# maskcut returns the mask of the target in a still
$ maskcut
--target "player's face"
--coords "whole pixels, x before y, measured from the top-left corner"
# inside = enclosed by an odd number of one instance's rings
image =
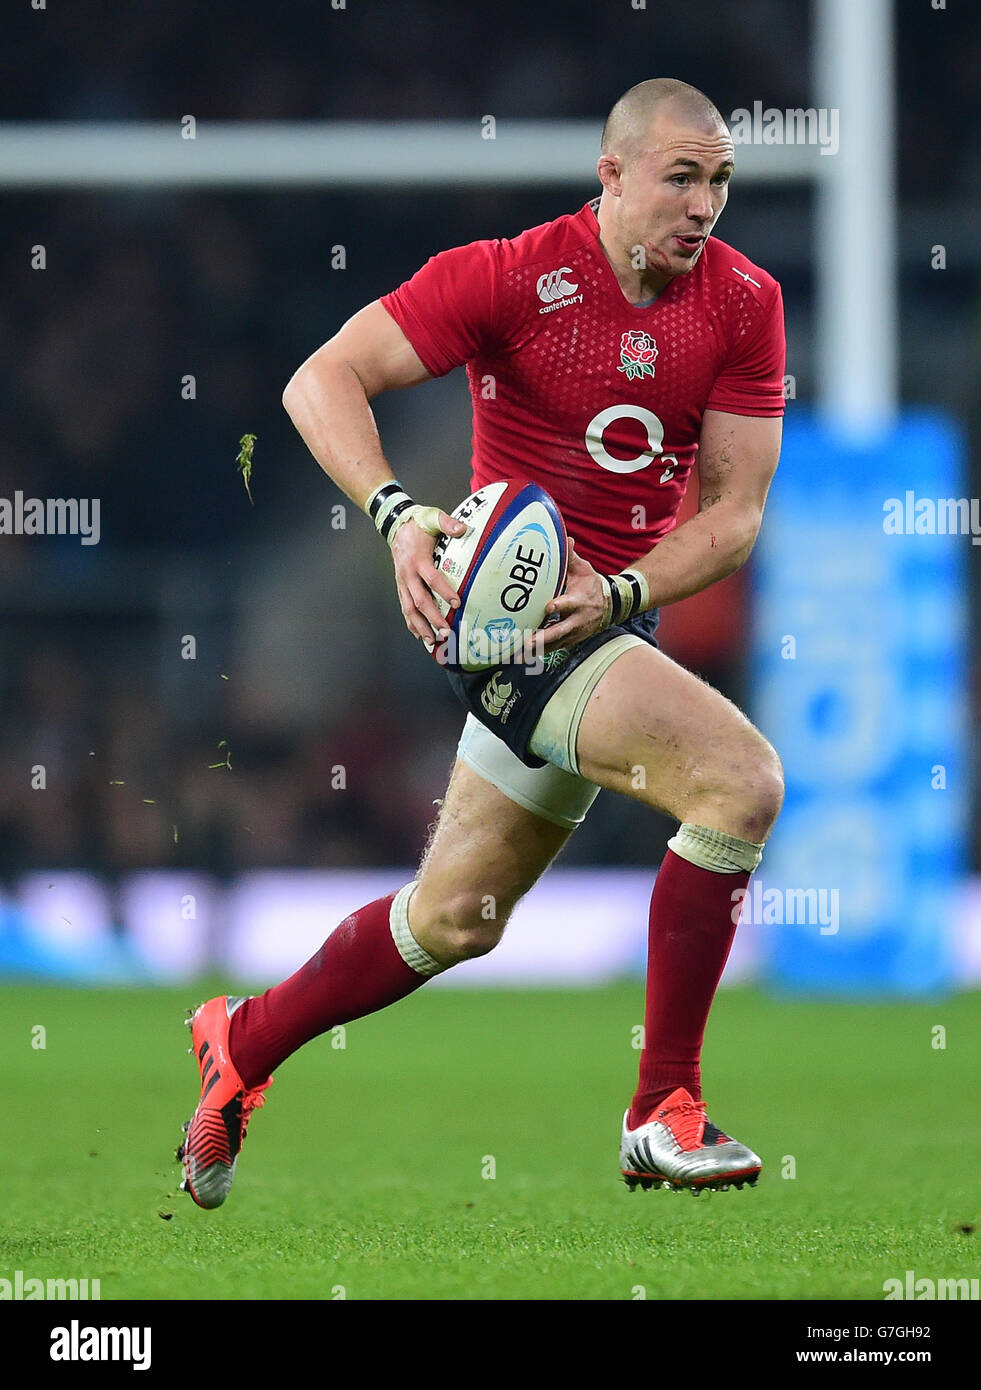
[[[643,247],[647,271],[671,278],[689,272],[697,262],[705,243],[725,205],[733,161],[733,143],[727,131],[722,128],[693,128],[661,116],[654,122],[647,147],[623,164],[621,178],[620,228],[631,254],[636,246]]]

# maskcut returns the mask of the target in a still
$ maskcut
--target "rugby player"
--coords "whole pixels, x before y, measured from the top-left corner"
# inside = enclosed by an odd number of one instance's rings
[[[654,639],[658,610],[734,573],[752,551],[781,444],[785,342],[780,287],[770,275],[712,234],[727,199],[734,147],[724,120],[706,95],[675,79],[653,79],[633,87],[614,105],[605,126],[597,169],[603,192],[579,210],[509,239],[480,241],[438,254],[402,286],[362,309],[300,367],[284,391],[284,406],[321,467],[368,513],[391,548],[399,602],[410,633],[429,643],[448,631],[432,595],[457,599],[433,564],[434,536],[465,529],[442,509],[411,500],[386,463],[369,402],[382,391],[413,386],[467,364],[474,413],[473,487],[513,478],[539,483],[554,497],[574,541],[566,589],[550,604],[543,665],[505,668],[519,698],[494,699],[499,671],[449,675],[469,711],[438,820],[413,882],[351,914],[295,974],[258,997],[210,999],[188,1019],[201,1075],[201,1095],[180,1150],[186,1188],[201,1207],[217,1207],[228,1194],[249,1119],[285,1058],[317,1035],[401,1000],[435,975],[495,947],[515,905],[543,873],[604,786],[656,807],[680,822],[657,874],[650,907],[645,1032],[638,1085],[621,1127],[620,1169],[629,1187],[719,1188],[756,1182],[762,1160],[710,1121],[701,1094],[700,1053],[708,1015],[734,936],[733,913],[781,807],[784,782],[776,752],[731,701],[660,652]],[[678,506],[695,467],[700,488],[698,513],[675,528]],[[448,498],[464,495],[464,479],[446,478]],[[489,894],[497,907],[493,921],[482,910]]]

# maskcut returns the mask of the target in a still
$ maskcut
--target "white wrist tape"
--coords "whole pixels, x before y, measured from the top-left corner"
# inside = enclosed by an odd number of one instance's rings
[[[411,519],[424,530],[435,536],[441,534],[438,518],[440,508],[425,506],[414,502],[397,481],[393,480],[376,488],[370,495],[365,504],[365,510],[384,539],[391,546],[398,529],[407,521]]]
[[[607,589],[607,620],[603,626],[609,626],[623,622],[650,607],[650,596],[648,580],[638,570],[628,569],[615,575],[603,576]]]

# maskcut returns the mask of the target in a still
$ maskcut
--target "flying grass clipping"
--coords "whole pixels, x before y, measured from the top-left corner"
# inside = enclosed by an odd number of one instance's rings
[[[254,499],[251,492],[250,484],[251,480],[253,451],[257,436],[247,432],[240,438],[240,449],[237,459],[237,468],[241,475],[250,503],[254,505]]]

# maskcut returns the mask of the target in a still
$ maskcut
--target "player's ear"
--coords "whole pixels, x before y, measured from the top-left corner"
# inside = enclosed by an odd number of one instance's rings
[[[598,176],[605,190],[618,198],[621,193],[621,181],[622,167],[620,158],[615,155],[602,154],[598,160],[597,169]]]

